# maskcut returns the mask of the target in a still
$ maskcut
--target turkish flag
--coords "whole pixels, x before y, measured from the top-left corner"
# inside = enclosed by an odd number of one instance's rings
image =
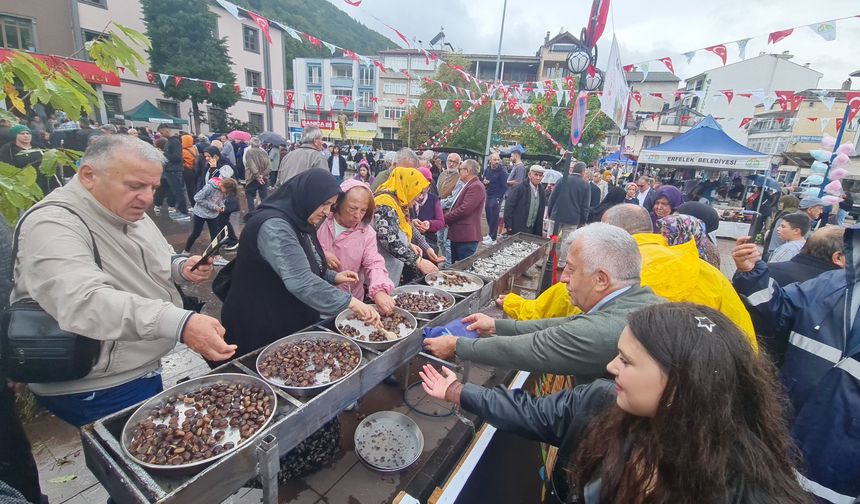
[[[387,72],[385,67],[383,63],[378,60],[373,60],[374,65],[379,69],[381,73],[386,74]]]
[[[320,104],[322,100],[323,95],[320,93],[316,93],[315,91],[314,96],[314,98],[317,105],[317,114],[318,116],[321,112]]]
[[[453,102],[453,106],[455,110],[455,112],[459,114],[462,102],[460,101],[462,100],[454,100]]]
[[[632,96],[632,97],[637,103],[641,108],[641,92],[639,91],[633,91]]]
[[[775,44],[784,39],[793,33],[793,28],[791,29],[782,30],[773,32],[768,35],[768,44]]]
[[[429,99],[425,100],[425,108],[428,113],[430,112],[433,106],[433,101]]]
[[[545,109],[544,105],[542,104],[538,104],[537,106],[536,104],[536,109],[537,115],[542,115]]]
[[[669,57],[665,57],[663,58],[659,58],[658,61],[662,62],[670,72],[674,75],[675,73],[672,61],[673,60]]]
[[[174,76],[175,87],[176,86],[178,87],[180,83],[184,78],[185,77],[178,76]]]
[[[850,108],[848,119],[849,123],[860,113],[860,92],[849,92],[845,94],[845,96],[847,101]]]
[[[725,46],[721,44],[705,48],[705,50],[713,53],[720,57],[722,61],[723,65],[725,65],[727,60],[727,50]]]
[[[404,98],[398,98],[397,101],[399,105],[404,105],[406,101]]]
[[[513,100],[509,101],[508,102],[508,107],[509,113],[513,114],[514,113],[516,108],[517,102]]]
[[[722,90],[721,93],[726,97],[728,104],[731,104],[732,100],[734,96],[734,92],[730,90]]]
[[[627,65],[623,66],[623,71],[628,73],[633,71],[635,67],[635,65],[631,64],[629,65]]]
[[[751,123],[753,118],[747,117],[742,119],[739,125],[739,128],[744,128],[747,124]]]
[[[211,81],[204,81],[203,83],[204,87],[207,91],[208,94],[211,94],[212,90],[212,86],[213,86]]]
[[[234,94],[239,95],[241,92],[241,88],[239,84],[234,84]]]
[[[796,94],[792,91],[774,91],[777,97],[777,102],[780,106],[783,112],[787,111],[789,106],[794,98]],[[791,109],[794,111],[794,108]]]
[[[836,118],[835,120],[836,128],[837,134],[842,127],[843,121],[843,119],[842,118]]]
[[[291,109],[294,99],[294,91],[287,91],[286,94],[286,109],[288,113]]]
[[[565,76],[565,81],[567,84],[570,90],[573,91],[574,89],[575,81],[573,77],[571,76],[567,76],[566,78]]]
[[[351,96],[346,95],[341,97],[342,102],[345,109],[347,107],[351,100]]]
[[[266,88],[261,87],[258,89],[258,93],[262,101],[265,101],[266,96],[267,92]]]
[[[154,83],[155,81],[155,75],[151,72],[146,72],[146,76],[148,80],[150,83]]]
[[[663,100],[664,100],[663,94],[660,92],[652,92],[651,91],[650,96]]]
[[[263,32],[269,44],[272,44],[272,39],[270,35],[269,28],[269,24],[268,20],[262,17],[257,14],[250,11],[246,11],[249,15]]]
[[[312,45],[317,46],[321,45],[321,43],[320,39],[306,33],[302,33],[308,40]]]

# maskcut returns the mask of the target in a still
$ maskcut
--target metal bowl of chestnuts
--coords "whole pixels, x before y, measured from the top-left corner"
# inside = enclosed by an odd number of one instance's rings
[[[392,296],[397,307],[404,309],[416,316],[421,317],[433,317],[449,309],[455,304],[455,297],[450,293],[435,287],[424,286],[420,285],[406,285],[394,289]]]
[[[395,307],[393,314],[389,316],[381,315],[381,321],[385,331],[367,324],[358,318],[352,310],[348,309],[341,312],[335,319],[335,326],[340,333],[362,344],[375,349],[386,349],[412,334],[418,325],[414,316],[404,309]]]
[[[216,460],[245,446],[269,425],[276,412],[277,400],[274,390],[260,378],[243,374],[224,373],[203,376],[174,386],[147,400],[130,416],[121,434],[121,444],[125,454],[142,466],[156,471],[190,473],[198,471]]]
[[[447,292],[461,294],[469,294],[482,288],[484,284],[483,280],[479,277],[473,274],[460,271],[444,270],[430,273],[425,276],[425,282],[427,285],[441,289]]]
[[[362,360],[361,348],[352,339],[331,332],[317,331],[311,332],[297,333],[283,338],[266,347],[259,355],[256,362],[257,371],[264,380],[271,384],[279,387],[292,394],[300,396],[309,396],[317,394],[326,388],[345,379],[357,370]]]

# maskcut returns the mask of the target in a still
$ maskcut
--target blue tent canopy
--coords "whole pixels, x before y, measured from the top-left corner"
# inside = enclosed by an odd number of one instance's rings
[[[605,157],[600,159],[600,164],[607,164],[616,163],[635,166],[637,162],[620,154],[620,151],[617,151]]]
[[[695,126],[686,132],[664,143],[640,152],[639,162],[658,165],[673,166],[702,169],[720,169],[736,171],[759,171],[769,168],[770,156],[751,149],[735,141],[725,133],[712,116],[707,116]]]

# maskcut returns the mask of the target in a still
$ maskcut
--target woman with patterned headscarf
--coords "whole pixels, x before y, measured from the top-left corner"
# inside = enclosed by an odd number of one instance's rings
[[[679,245],[694,240],[700,257],[718,269],[720,266],[720,258],[718,249],[710,240],[707,235],[705,223],[696,217],[683,214],[671,214],[657,220],[657,232],[665,237],[670,245]]]
[[[376,189],[374,223],[377,234],[379,250],[384,259],[391,279],[396,287],[399,283],[406,264],[423,275],[439,270],[435,263],[445,261],[438,257],[419,231],[415,228],[409,218],[409,208],[430,184],[426,178],[417,170],[413,168],[398,167],[393,169],[387,180]],[[422,258],[426,254],[429,260]]]

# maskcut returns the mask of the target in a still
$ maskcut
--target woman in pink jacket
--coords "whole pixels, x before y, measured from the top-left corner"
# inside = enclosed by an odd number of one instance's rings
[[[361,281],[353,284],[343,284],[338,287],[349,292],[358,299],[364,300],[366,283],[368,296],[375,303],[380,313],[386,315],[392,313],[395,304],[390,295],[394,288],[385,265],[384,258],[378,253],[376,232],[370,225],[374,210],[374,201],[370,186],[358,180],[345,180],[341,185],[342,192],[333,207],[333,211],[316,232],[325,255],[328,267],[336,271],[356,271]]]

